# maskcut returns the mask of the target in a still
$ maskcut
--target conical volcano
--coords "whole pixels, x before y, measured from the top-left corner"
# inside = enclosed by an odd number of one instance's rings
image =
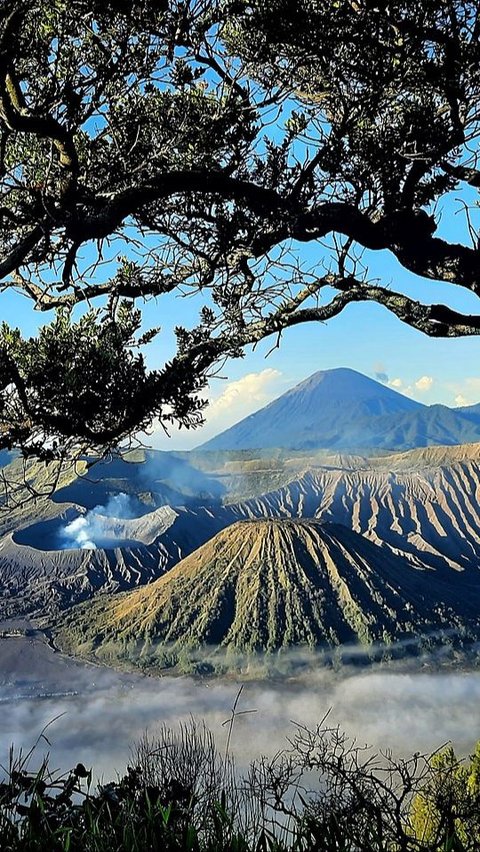
[[[247,417],[202,445],[201,450],[236,450],[281,448],[298,450],[323,449],[353,451],[374,450],[404,450],[432,445],[448,445],[480,441],[480,418],[473,413],[463,414],[461,409],[454,410],[442,405],[426,406],[409,398],[385,385],[346,367],[315,373],[263,408]]]
[[[101,599],[71,612],[65,634],[70,647],[89,651],[107,646],[111,656],[133,641],[189,648],[210,645],[245,651],[277,649],[288,646],[330,647],[349,642],[368,644],[376,640],[424,634],[437,628],[477,622],[480,598],[477,586],[465,588],[466,579],[456,576],[450,585],[433,570],[422,570],[342,526],[311,520],[256,520],[236,523],[219,533],[156,582],[129,593]]]

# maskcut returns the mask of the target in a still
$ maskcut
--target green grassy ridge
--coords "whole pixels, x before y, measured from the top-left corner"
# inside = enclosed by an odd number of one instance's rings
[[[237,655],[253,659],[260,652],[273,653],[281,649],[328,650],[351,645],[365,657],[378,658],[378,645],[383,645],[382,654],[395,654],[395,643],[408,654],[412,645],[429,642],[429,633],[460,647],[480,634],[480,586],[453,574],[449,580],[422,571],[344,527],[312,520],[260,520],[237,522],[214,537],[155,582],[126,593],[99,597],[66,612],[55,639],[66,652],[100,659],[109,664],[129,664],[155,669],[180,667],[185,672],[191,659],[195,670],[194,650],[205,652],[199,670],[223,671],[238,668]]]

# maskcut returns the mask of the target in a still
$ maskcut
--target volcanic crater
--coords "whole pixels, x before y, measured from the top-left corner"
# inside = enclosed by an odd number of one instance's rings
[[[152,545],[155,541],[175,521],[176,513],[169,507],[162,507],[135,517],[118,517],[103,513],[104,506],[97,509],[81,512],[71,507],[54,518],[36,523],[13,532],[12,539],[16,544],[44,551],[87,550],[93,551],[99,549],[106,550],[129,549]]]

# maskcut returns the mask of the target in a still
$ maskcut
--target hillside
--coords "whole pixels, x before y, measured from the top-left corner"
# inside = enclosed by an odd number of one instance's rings
[[[33,501],[25,489],[14,493],[19,504],[0,512],[0,618],[25,613],[52,614],[99,591],[114,591],[131,588],[157,578],[221,528],[223,524],[214,521],[208,507],[219,502],[224,490],[221,479],[204,472],[174,454],[140,450],[97,463],[87,472],[85,460],[67,470],[61,478],[53,498],[41,497]],[[25,470],[23,460],[5,458],[4,476],[21,487],[24,479],[40,493],[49,490],[50,471],[38,463],[28,463]],[[75,534],[66,535],[67,527],[84,524],[94,542],[87,548]],[[195,505],[195,524],[191,523],[187,508]],[[205,533],[202,515],[208,520]]]
[[[116,592],[136,587],[155,580],[178,563],[184,554],[190,553],[224,526],[225,520],[215,518],[207,508],[200,507],[193,513],[181,507],[176,511],[166,506],[131,520],[101,517],[103,538],[96,546],[86,547],[74,544],[60,547],[58,532],[73,517],[85,517],[72,507],[51,519],[30,525],[0,539],[0,617],[29,613],[56,618],[57,611],[89,598],[97,592]]]
[[[223,529],[238,521],[265,518],[311,518],[341,524],[413,565],[430,567],[446,578],[461,571],[477,573],[480,560],[480,446],[471,444],[461,447],[433,447],[377,458],[344,454],[306,453],[281,454],[207,453],[198,455],[211,466],[202,474],[210,481],[219,483],[227,503],[202,503],[153,508],[135,501],[125,503],[126,492],[117,492],[119,484],[133,495],[138,478],[137,463],[125,463],[121,478],[105,476],[98,482],[107,504],[91,511],[78,504],[59,504],[49,501],[34,508],[39,521],[21,511],[6,524],[0,540],[0,614],[28,612],[51,613],[98,593],[126,590],[157,579]],[[71,522],[85,524],[91,547],[64,533]],[[161,483],[164,454],[160,454],[156,462],[156,475]],[[78,496],[80,488],[74,480],[69,487]],[[186,469],[194,469],[195,455]]]
[[[266,406],[205,443],[199,449],[205,451],[286,448],[300,450],[321,448],[340,451],[387,450],[405,450],[432,445],[450,445],[480,441],[480,416],[472,406],[467,411],[439,405],[425,406],[351,369],[341,368],[317,372]]]
[[[477,630],[480,623],[480,577],[452,576],[449,583],[431,571],[408,566],[403,560],[341,526],[310,520],[257,520],[234,524],[213,538],[153,584],[126,594],[98,599],[67,614],[60,638],[61,646],[80,653],[112,658],[149,654],[168,648],[190,648],[213,645],[236,651],[270,650],[293,646],[328,647],[349,643],[370,644],[376,640],[401,639],[425,634],[443,627],[453,630],[467,624],[470,630]]]
[[[371,467],[346,470],[339,468],[321,468],[308,470],[300,477],[293,477],[288,484],[259,496],[236,504],[230,509],[236,518],[263,517],[285,518],[312,517],[343,524],[376,543],[388,545],[394,552],[436,568],[477,568],[480,563],[480,461],[473,462],[455,462],[447,466],[418,468],[407,472]]]

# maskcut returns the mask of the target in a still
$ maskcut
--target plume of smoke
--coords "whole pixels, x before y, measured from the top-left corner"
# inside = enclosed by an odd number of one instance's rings
[[[94,550],[97,546],[91,537],[91,533],[92,519],[85,516],[79,516],[62,528],[60,534],[63,544],[62,549],[69,549],[73,547],[77,547],[88,550]],[[94,516],[94,526],[98,518]],[[86,515],[93,515],[94,510],[90,513]]]
[[[138,487],[154,493],[157,505],[195,505],[199,503],[211,505],[219,504],[225,493],[225,486],[216,476],[205,471],[198,465],[195,458],[182,458],[174,453],[153,451],[148,453],[144,464],[137,467],[137,481]]]
[[[136,517],[135,499],[123,492],[111,496],[105,505],[98,505],[84,514],[75,518],[60,529],[58,535],[61,549],[78,548],[88,550],[94,550],[98,547],[105,546],[105,542],[110,538],[110,533],[105,523],[106,518],[113,518],[127,520]],[[117,542],[112,542],[109,546],[115,546]]]

